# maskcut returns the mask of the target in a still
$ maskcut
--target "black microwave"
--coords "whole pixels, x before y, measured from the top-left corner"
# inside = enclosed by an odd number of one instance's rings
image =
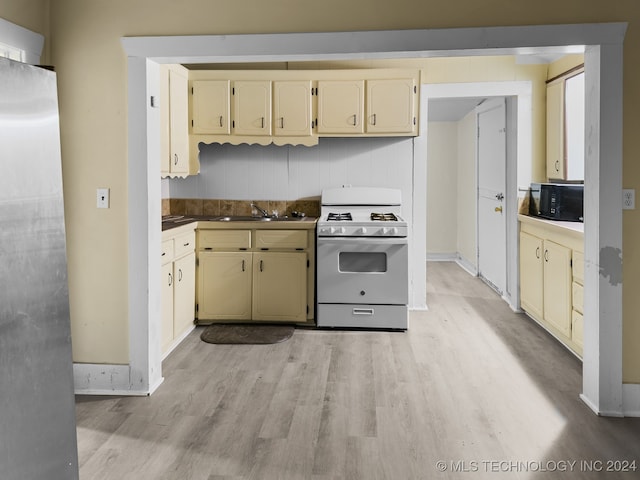
[[[532,183],[530,190],[529,215],[552,220],[583,222],[583,202],[584,184],[537,183]]]

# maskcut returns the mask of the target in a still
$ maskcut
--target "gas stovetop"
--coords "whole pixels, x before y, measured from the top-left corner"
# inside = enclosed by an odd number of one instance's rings
[[[350,187],[324,190],[321,199],[321,214],[318,223],[317,233],[318,237],[407,237],[407,224],[400,215],[401,208],[399,191],[394,189],[376,188]]]

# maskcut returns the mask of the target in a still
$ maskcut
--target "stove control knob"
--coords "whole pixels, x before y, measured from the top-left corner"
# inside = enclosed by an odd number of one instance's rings
[[[388,228],[384,227],[382,231],[383,235],[390,235],[392,236],[397,234],[397,228],[393,227],[394,228]]]
[[[329,228],[321,228],[319,232],[321,234],[327,234],[331,233],[331,229]]]
[[[360,228],[358,233],[362,234],[366,234],[367,233],[367,229],[366,227],[362,227]]]
[[[339,227],[336,229],[338,234],[344,234],[346,231],[347,230],[343,227]]]

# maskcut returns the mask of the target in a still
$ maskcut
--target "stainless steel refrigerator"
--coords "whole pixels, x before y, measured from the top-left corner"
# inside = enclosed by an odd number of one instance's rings
[[[70,330],[60,139],[56,75],[51,71],[0,58],[0,274],[0,478],[7,480],[65,480],[78,478],[78,462]]]

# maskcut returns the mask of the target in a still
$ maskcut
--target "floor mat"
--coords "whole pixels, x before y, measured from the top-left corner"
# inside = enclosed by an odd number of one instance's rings
[[[201,340],[208,343],[217,344],[270,344],[283,342],[289,339],[293,334],[295,327],[291,325],[266,325],[244,324],[212,324],[205,329],[201,335]]]

